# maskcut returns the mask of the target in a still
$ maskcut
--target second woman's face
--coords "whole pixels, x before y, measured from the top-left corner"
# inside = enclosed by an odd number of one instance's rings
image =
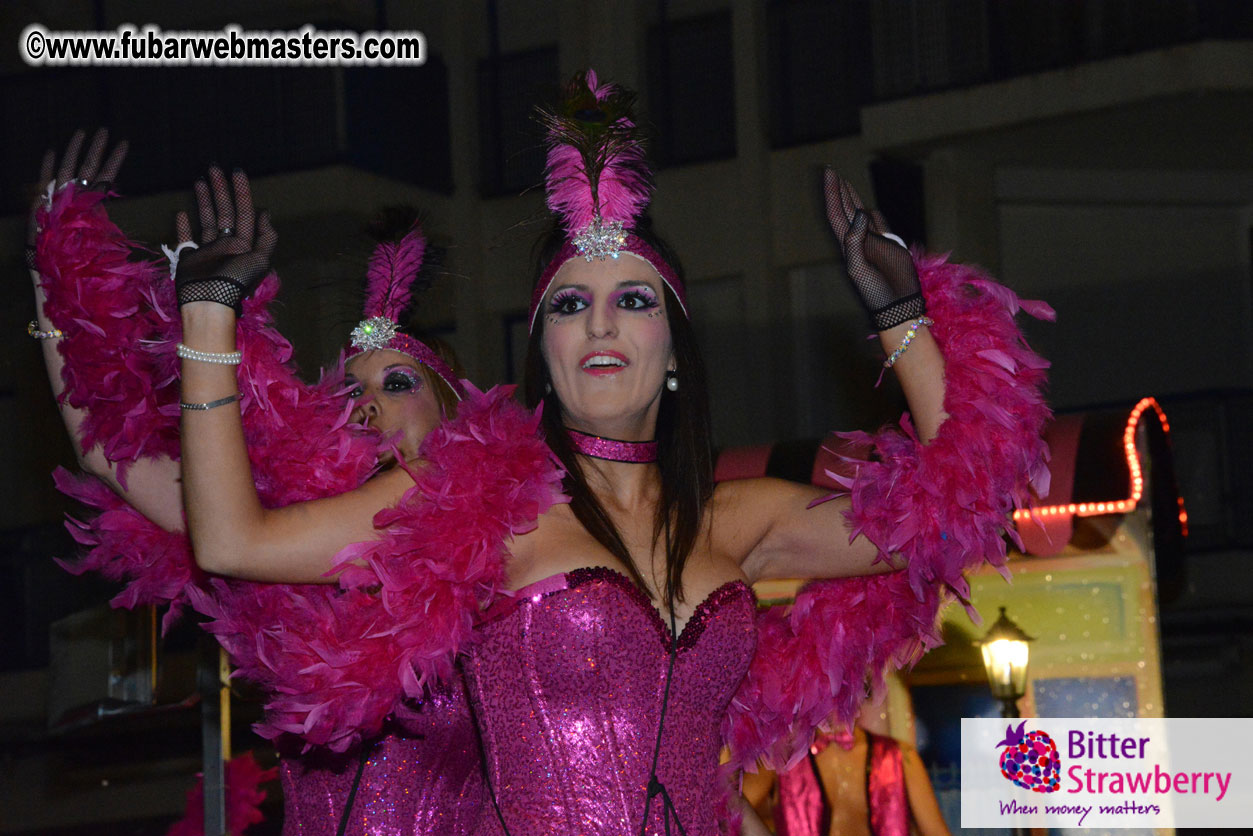
[[[653,435],[666,372],[674,368],[674,357],[661,280],[650,264],[636,257],[625,254],[614,260],[571,259],[558,271],[543,303],[543,352],[566,422],[577,429],[635,440]]]
[[[346,363],[346,383],[350,388],[350,396],[357,402],[352,412],[351,420],[379,429],[386,436],[393,438],[407,461],[414,458],[424,438],[441,421],[442,413],[433,389],[418,363],[407,355],[393,350],[383,349],[365,352],[354,357]]]

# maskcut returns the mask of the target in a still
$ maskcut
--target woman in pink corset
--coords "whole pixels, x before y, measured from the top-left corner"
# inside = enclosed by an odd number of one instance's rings
[[[1041,361],[1023,347],[1011,321],[1018,299],[980,274],[911,252],[889,237],[881,218],[865,210],[849,184],[828,174],[828,213],[852,277],[908,400],[913,421],[901,430],[864,438],[877,454],[846,469],[849,495],[832,499],[813,487],[766,479],[713,484],[706,388],[679,264],[642,218],[651,186],[629,107],[631,95],[588,74],[574,79],[558,112],[549,115],[548,202],[561,224],[542,246],[532,292],[526,399],[542,409],[543,435],[563,467],[566,503],[543,509],[529,526],[515,525],[499,559],[500,595],[480,595],[474,639],[458,646],[483,754],[489,806],[479,827],[493,834],[711,834],[718,831],[726,785],[717,776],[724,747],[732,768],[791,760],[832,712],[847,722],[883,668],[907,663],[934,641],[935,614],[946,588],[962,592],[961,570],[984,559],[1003,563],[1005,517],[1043,470]],[[297,581],[321,576],[331,566],[375,565],[374,558],[345,547],[369,535],[377,504],[402,501],[398,516],[425,513],[387,482],[367,502],[341,501],[297,516],[268,518],[253,507],[236,413],[218,408],[184,417],[186,498],[197,557],[207,569]],[[199,351],[226,355],[234,350],[233,317],[214,292],[183,304],[184,343]],[[761,579],[844,578],[807,587],[790,610],[758,616],[751,585]],[[211,403],[234,385],[221,366],[184,363],[183,401]],[[209,276],[248,289],[228,263]],[[427,502],[442,502],[448,491],[430,491]],[[265,556],[241,565],[240,554]]]

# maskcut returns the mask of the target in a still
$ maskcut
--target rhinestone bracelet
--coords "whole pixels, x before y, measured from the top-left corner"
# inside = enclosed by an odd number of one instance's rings
[[[28,323],[26,331],[28,335],[35,339],[40,340],[57,339],[64,336],[63,332],[59,329],[54,327],[47,331],[39,329],[37,320],[33,320]]]
[[[887,357],[883,363],[883,369],[890,369],[905,352],[913,340],[917,335],[919,326],[930,326],[934,325],[934,321],[930,318],[926,316],[921,316],[911,324],[899,346]]]
[[[237,393],[230,396],[204,403],[191,403],[179,401],[181,410],[200,411],[206,411],[214,408],[232,403],[239,399],[240,395]]]
[[[242,359],[242,352],[238,351],[227,353],[202,352],[191,348],[179,342],[176,349],[176,353],[179,358],[202,362],[226,365],[238,365]]]

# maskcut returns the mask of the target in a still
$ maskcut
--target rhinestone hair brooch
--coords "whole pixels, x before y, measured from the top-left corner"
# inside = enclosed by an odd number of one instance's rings
[[[389,318],[381,316],[375,316],[362,320],[351,332],[351,345],[355,348],[365,351],[383,349],[388,348],[397,333],[397,323]]]
[[[577,253],[590,263],[594,257],[603,260],[607,257],[617,258],[627,241],[627,234],[621,221],[603,223],[598,214],[587,226],[571,239]]]

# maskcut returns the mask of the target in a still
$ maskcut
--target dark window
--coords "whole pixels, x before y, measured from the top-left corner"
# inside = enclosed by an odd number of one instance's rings
[[[732,52],[732,23],[730,11],[679,21],[665,21],[650,28],[648,36],[648,115],[658,128],[652,153],[660,164],[678,164],[733,157],[736,151],[734,66]]]
[[[768,111],[772,147],[781,147],[860,132],[860,108],[871,99],[873,72],[870,30],[870,1],[866,0],[833,3],[828,0],[780,0],[769,5],[767,23]]]
[[[348,162],[360,168],[447,194],[453,191],[451,158],[450,121],[447,67],[439,56],[430,53],[425,65],[418,67],[369,67],[351,68],[345,72],[346,122],[348,137]]]
[[[874,95],[877,100],[891,99],[986,81],[989,75],[988,8],[1001,5],[999,0],[874,0],[870,22],[873,40]],[[1039,4],[1043,6],[1058,7],[1065,4]]]
[[[34,182],[43,150],[55,144],[60,149],[75,127],[109,126],[114,137],[131,139],[131,149],[119,186],[128,195],[188,188],[210,163],[238,166],[257,176],[346,162],[386,176],[450,193],[451,189],[447,71],[439,58],[432,55],[425,67],[334,68],[193,67],[43,70],[0,79],[0,96],[23,118],[6,120],[0,134],[6,164],[0,177],[0,207],[9,212],[25,209],[24,188]]]
[[[1043,71],[1077,63],[1085,56],[1084,10],[1080,3],[1040,3],[1027,0],[1005,0],[987,5],[991,67],[996,77],[1001,78]]]
[[[514,194],[541,182],[546,154],[541,129],[535,117],[535,105],[552,103],[557,95],[560,83],[557,47],[501,55],[479,61],[478,80],[481,137],[482,191],[487,196]]]
[[[42,150],[54,144],[59,152],[73,127],[110,126],[113,137],[131,140],[131,152],[121,175],[120,190],[129,195],[187,187],[213,162],[245,168],[253,176],[330,161],[335,155],[335,102],[329,70],[234,69],[207,67],[195,68],[70,70],[32,74],[6,81],[6,87],[19,89],[32,117],[25,135],[8,136],[14,159],[27,161],[25,168],[17,164],[14,176],[32,179]],[[63,107],[72,111],[77,121],[69,125],[58,113]],[[310,103],[318,110],[310,115]]]

